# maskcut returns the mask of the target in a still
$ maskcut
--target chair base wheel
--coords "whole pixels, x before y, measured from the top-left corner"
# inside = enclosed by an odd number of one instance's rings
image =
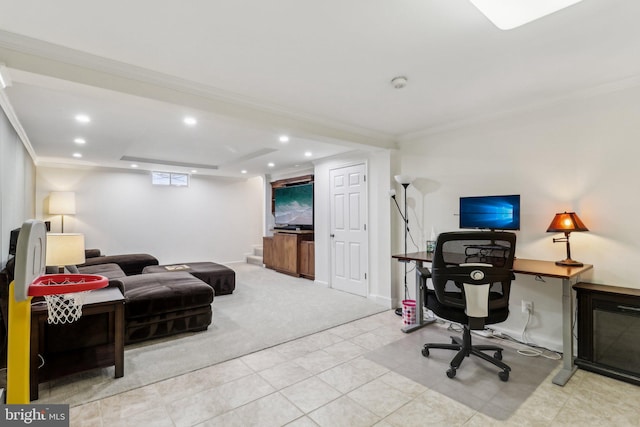
[[[424,357],[429,357],[429,349],[425,347],[426,348],[423,348],[421,352]]]
[[[454,378],[456,375],[456,368],[451,367],[451,368],[446,371],[446,374],[448,378]]]
[[[498,360],[502,360],[502,352],[500,351],[498,351],[494,353],[493,357]]]
[[[498,373],[499,378],[504,382],[507,382],[509,378],[509,371],[503,371]]]

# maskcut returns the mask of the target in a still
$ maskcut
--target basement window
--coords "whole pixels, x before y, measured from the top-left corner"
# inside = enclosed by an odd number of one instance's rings
[[[189,175],[185,173],[179,173],[161,172],[153,171],[151,175],[152,177],[152,184],[162,186],[170,186],[189,187]]]

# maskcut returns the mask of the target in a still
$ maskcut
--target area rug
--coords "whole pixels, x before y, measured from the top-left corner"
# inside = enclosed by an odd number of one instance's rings
[[[446,372],[456,352],[449,350],[431,349],[429,358],[422,357],[421,351],[425,343],[450,343],[450,336],[458,336],[462,333],[450,331],[440,325],[429,325],[408,335],[400,340],[368,353],[365,357],[395,372],[449,397],[477,411],[498,420],[507,420],[549,375],[554,369],[560,366],[561,361],[540,357],[529,357],[520,355],[512,343],[494,339],[489,340],[475,335],[472,338],[474,344],[488,344],[503,346],[503,361],[512,368],[509,379],[506,383],[498,378],[498,368],[474,356],[465,358],[453,379],[447,377]]]
[[[206,332],[185,334],[125,347],[125,377],[114,379],[114,368],[97,369],[74,375],[40,385],[38,403],[65,403],[73,406],[106,397],[219,363],[346,323],[386,310],[387,309],[365,298],[320,286],[309,280],[288,276],[250,264],[233,264],[232,268],[236,271],[236,288],[232,295],[216,296],[213,303],[213,323]]]

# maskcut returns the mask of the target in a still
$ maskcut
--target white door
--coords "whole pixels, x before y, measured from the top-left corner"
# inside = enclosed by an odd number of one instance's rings
[[[367,296],[368,290],[367,282],[368,266],[368,235],[366,221],[367,192],[366,185],[365,164],[360,164],[352,166],[330,170],[331,214],[331,247],[332,287],[343,291],[362,296]]]

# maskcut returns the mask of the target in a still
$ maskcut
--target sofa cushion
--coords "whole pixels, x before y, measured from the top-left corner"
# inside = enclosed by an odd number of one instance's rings
[[[213,301],[214,293],[210,286],[186,272],[176,272],[174,273],[156,273],[123,277],[117,280],[124,285],[125,307],[125,318],[129,321],[136,318],[151,316],[161,313],[165,313],[210,305]]]
[[[124,272],[119,266],[118,264],[112,263],[108,263],[106,264],[87,265],[78,267],[78,272],[81,274],[86,274],[101,275],[106,277],[109,279],[118,279],[127,276]]]

